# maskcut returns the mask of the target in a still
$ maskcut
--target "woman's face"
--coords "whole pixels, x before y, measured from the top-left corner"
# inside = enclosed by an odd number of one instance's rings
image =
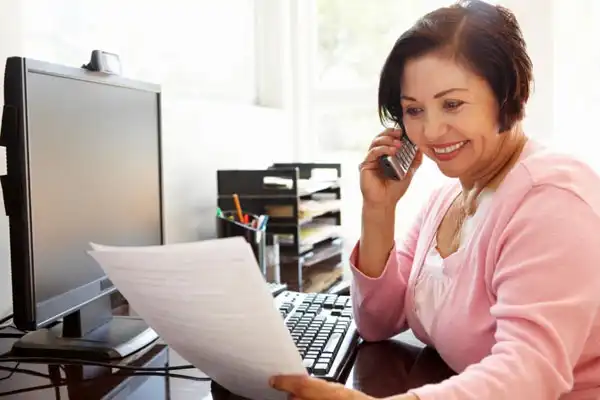
[[[407,135],[411,140],[424,154],[437,163],[438,167],[446,176],[458,178],[476,176],[479,171],[483,171],[500,150],[503,135],[499,135],[498,106],[492,90],[485,80],[450,58],[434,54],[429,54],[406,62],[401,84],[403,96],[401,100],[403,112],[403,120]]]

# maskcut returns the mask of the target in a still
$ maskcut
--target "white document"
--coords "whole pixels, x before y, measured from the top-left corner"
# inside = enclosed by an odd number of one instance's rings
[[[274,302],[249,245],[241,236],[192,243],[142,247],[116,247],[93,244],[90,252],[131,306],[161,337],[175,351],[222,386],[235,394],[257,400],[286,399],[286,395],[269,387],[268,380],[271,376],[281,374],[306,374],[300,355]]]

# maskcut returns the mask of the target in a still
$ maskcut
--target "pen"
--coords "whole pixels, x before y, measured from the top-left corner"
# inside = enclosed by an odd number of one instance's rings
[[[233,200],[237,211],[238,217],[240,222],[244,223],[244,218],[242,212],[241,206],[240,204],[239,197],[237,194],[233,194]]]
[[[266,215],[260,215],[257,224],[257,229],[259,230],[263,230],[266,225],[267,222],[269,217]]]
[[[217,207],[217,217],[224,217],[222,210],[221,211],[220,207]]]

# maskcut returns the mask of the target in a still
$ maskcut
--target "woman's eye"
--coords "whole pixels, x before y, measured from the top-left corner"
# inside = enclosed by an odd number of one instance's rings
[[[409,115],[412,116],[417,116],[422,110],[419,108],[412,107],[408,107],[405,112]]]
[[[448,109],[449,110],[453,110],[457,109],[465,103],[463,101],[455,100],[446,100],[444,103],[444,108]]]

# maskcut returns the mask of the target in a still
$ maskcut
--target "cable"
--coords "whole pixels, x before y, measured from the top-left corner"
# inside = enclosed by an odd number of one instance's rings
[[[27,332],[20,329],[19,329],[12,323],[7,323],[6,325],[2,325],[0,326],[0,330],[10,329],[15,330],[19,332],[25,333]]]
[[[102,379],[102,377],[97,377],[95,378],[91,378],[74,381],[69,381],[65,380],[52,384],[41,385],[27,388],[20,389],[4,392],[0,392],[0,397],[9,396],[39,390],[55,388],[75,383],[79,384],[97,379]],[[206,382],[211,380],[209,377],[196,377],[188,375],[167,373],[151,372],[138,372],[130,374],[119,372],[112,375],[112,376],[121,375],[125,377],[144,376],[155,376],[169,378],[181,379]],[[30,374],[35,371],[27,370],[16,368],[13,372],[20,373]],[[45,377],[50,377],[44,374],[39,374]],[[0,367],[0,369],[10,369],[8,368],[4,368]]]
[[[0,377],[0,382],[6,380],[10,379],[14,374],[18,368],[20,364],[21,363],[16,363],[14,367],[12,368],[10,368],[0,367],[0,370],[5,370],[9,372],[9,374],[8,375],[1,378]]]
[[[26,332],[23,331],[17,328],[12,324],[8,324],[0,326],[0,339],[13,338],[19,339],[23,337],[24,336]],[[13,330],[17,332],[2,333],[1,331],[4,331],[5,330]]]
[[[12,318],[13,320],[13,314],[8,314],[10,315],[6,316],[1,319],[0,320],[0,325],[5,323],[11,320]]]
[[[6,371],[10,373],[7,376],[0,378],[0,382],[9,379],[16,373],[20,373],[33,376],[50,379],[50,375],[46,374],[33,370],[23,368],[19,368],[20,363],[16,363],[15,367],[6,367],[0,366],[0,371]]]
[[[106,362],[83,360],[64,358],[40,357],[32,358],[34,357],[14,357],[9,354],[5,357],[0,355],[0,362],[16,362],[34,364],[66,364],[71,365],[94,366],[104,367],[132,371],[159,372],[182,370],[195,369],[196,367],[190,364],[178,366],[164,367],[139,367],[115,364]]]
[[[0,339],[11,339],[9,338],[19,339],[23,337],[25,335],[22,333],[0,333]]]
[[[22,333],[26,333],[25,331],[18,329],[15,325],[11,323],[6,323],[8,324],[2,325],[0,327],[0,331],[7,330],[9,329],[12,330]]]

